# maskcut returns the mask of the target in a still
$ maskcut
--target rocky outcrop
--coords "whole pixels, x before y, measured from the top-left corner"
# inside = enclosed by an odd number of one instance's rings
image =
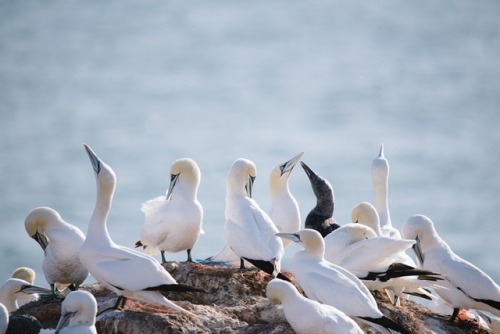
[[[265,288],[271,277],[264,273],[255,269],[242,270],[228,265],[173,262],[164,266],[178,282],[204,289],[205,293],[170,293],[167,297],[182,307],[199,316],[193,317],[185,313],[128,299],[123,310],[113,310],[103,311],[115,304],[117,296],[97,283],[82,286],[82,288],[92,293],[98,301],[98,312],[103,312],[97,317],[96,326],[99,333],[121,333],[125,334],[144,333],[294,333],[284,317],[281,307],[268,301],[265,295]],[[449,323],[449,316],[434,314],[428,309],[410,301],[404,301],[401,307],[393,307],[383,294],[375,293],[376,298],[383,313],[415,333],[489,333],[474,320],[465,319],[455,323]],[[55,328],[60,315],[61,299],[55,300],[43,298],[41,300],[25,305],[16,311],[15,315],[30,315],[36,317],[44,328]],[[370,327],[364,327],[365,333],[378,333]],[[289,277],[293,277],[290,273],[286,273]]]

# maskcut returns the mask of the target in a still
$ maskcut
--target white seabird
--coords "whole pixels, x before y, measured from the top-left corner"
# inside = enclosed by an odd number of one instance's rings
[[[370,290],[407,288],[411,288],[411,292],[417,292],[429,299],[429,293],[418,288],[423,286],[434,287],[434,282],[442,279],[438,274],[399,263],[397,259],[415,244],[414,240],[397,239],[383,236],[376,236],[375,232],[366,225],[350,223],[342,226],[331,233],[324,238],[325,246],[325,259],[348,270],[361,280]]]
[[[34,270],[28,267],[19,267],[14,270],[11,277],[21,279],[27,282],[33,286],[36,276],[36,274]],[[35,293],[33,294],[20,294],[17,298],[17,302],[19,307],[30,302],[38,299],[39,295]]]
[[[274,167],[270,174],[269,181],[271,200],[271,207],[268,214],[271,219],[280,232],[291,232],[299,230],[301,222],[299,206],[295,198],[290,192],[288,183],[289,177],[293,169],[305,152],[302,152],[291,159]],[[240,259],[231,249],[226,241],[224,248],[218,253],[206,259],[210,261],[220,261],[235,262]],[[282,240],[284,248],[291,242],[288,240]]]
[[[83,291],[74,291],[69,293],[65,298],[61,306],[61,316],[57,325],[54,333],[67,334],[98,334],[95,325],[97,309],[97,303],[95,298],[91,293],[81,290]]]
[[[252,161],[241,158],[235,161],[229,171],[228,175],[226,193],[225,220],[225,231],[226,239],[228,244],[235,254],[241,258],[240,267],[244,267],[243,260],[246,260],[274,277],[289,279],[280,273],[281,269],[281,259],[284,253],[284,249],[281,239],[276,236],[278,230],[266,212],[262,210],[256,201],[251,198],[253,182],[256,176],[256,166]]]
[[[294,232],[300,229],[301,220],[300,215],[300,210],[297,201],[290,191],[288,179],[291,173],[296,164],[301,158],[305,152],[301,152],[291,159],[275,167],[271,172],[269,180],[271,200],[271,207],[268,213],[271,219],[277,228],[279,232]],[[291,241],[286,239],[282,241],[285,248]]]
[[[374,204],[380,219],[380,227],[383,235],[396,238],[401,238],[400,231],[392,226],[388,203],[388,189],[389,167],[388,160],[385,158],[383,148],[385,147],[381,143],[379,155],[372,161],[371,168],[371,174],[375,200]]]
[[[18,297],[24,294],[51,293],[51,290],[31,284],[21,279],[13,278],[8,278],[3,284],[0,288],[0,303],[4,305],[9,313],[13,312],[19,308]]]
[[[304,291],[307,297],[321,303],[330,305],[340,310],[350,317],[355,317],[359,319],[398,331],[402,333],[409,333],[404,327],[384,316],[378,308],[376,301],[367,288],[357,277],[347,270],[324,259],[325,244],[321,235],[318,231],[311,229],[305,229],[294,233],[277,233],[278,236],[303,244],[304,250],[297,251],[293,258],[291,271],[295,276],[297,282]]]
[[[29,236],[38,242],[44,251],[44,257],[42,267],[45,277],[51,288],[53,295],[56,288],[63,291],[67,286],[74,291],[80,286],[88,276],[88,271],[81,263],[79,257],[79,250],[85,240],[85,236],[79,228],[64,221],[56,210],[48,207],[37,207],[28,214],[25,220],[25,228]]]
[[[151,255],[161,253],[162,263],[166,263],[164,252],[174,253],[187,250],[187,261],[192,263],[191,251],[202,232],[203,208],[197,198],[197,194],[201,177],[200,169],[194,160],[187,158],[183,158],[175,161],[172,165],[170,171],[171,177],[169,187],[165,196],[159,196],[142,204],[141,209],[145,215],[145,220],[141,232],[140,241],[136,242],[136,247],[144,246],[146,253]]]
[[[7,330],[9,322],[9,313],[6,307],[1,303],[0,304],[0,334],[5,334]]]
[[[99,159],[89,146],[84,145],[89,157],[95,174],[97,187],[97,195],[95,208],[90,220],[85,241],[80,250],[80,259],[82,263],[94,277],[99,282],[119,296],[115,308],[122,307],[126,298],[130,298],[167,307],[193,315],[194,314],[184,309],[167,299],[161,292],[174,291],[202,291],[202,290],[179,284],[175,280],[160,264],[154,257],[114,243],[107,230],[107,217],[109,213],[115,188],[116,180],[114,171],[106,164]]]
[[[377,210],[371,203],[367,202],[362,202],[353,208],[351,214],[353,223],[357,223],[362,224],[371,228],[375,232],[378,237],[384,236],[384,235],[380,226],[380,221]],[[395,260],[399,263],[415,268],[418,266],[413,259],[405,252],[399,252],[398,256]],[[387,288],[389,297],[394,304],[397,304],[400,297],[405,289],[402,286],[397,288]],[[412,291],[422,296],[427,295],[424,291]]]
[[[428,217],[418,214],[410,217],[403,225],[401,231],[404,238],[417,240],[414,246],[415,252],[420,263],[421,268],[442,274],[450,285],[443,288],[436,288],[436,293],[451,305],[454,309],[451,319],[453,322],[461,308],[466,309],[476,309],[490,312],[496,316],[500,316],[500,287],[485,273],[471,263],[463,259],[452,251],[448,244],[439,236],[435,229],[433,222]]]
[[[266,293],[268,299],[277,304],[282,304],[285,317],[292,328],[298,334],[307,334],[311,333],[320,334],[333,334],[337,333],[354,334],[362,334],[364,333],[357,323],[335,307],[326,304],[322,304],[314,300],[309,299],[300,294],[292,284],[286,281],[277,279],[273,279],[267,284]]]

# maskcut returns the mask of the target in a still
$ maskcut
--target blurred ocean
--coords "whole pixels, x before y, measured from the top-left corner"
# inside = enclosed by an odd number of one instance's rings
[[[108,226],[112,238],[118,243],[133,247],[143,222],[140,204],[167,191],[170,163],[183,156],[197,160],[203,175],[198,197],[205,209],[204,230],[192,254],[199,260],[218,252],[224,243],[224,215],[226,174],[233,161],[241,156],[253,160],[259,170],[253,194],[264,209],[270,208],[268,177],[272,168],[304,150],[303,160],[319,174],[329,179],[336,193],[336,218],[342,223],[350,222],[350,209],[362,201],[374,201],[369,167],[383,142],[390,163],[389,202],[393,224],[398,228],[411,214],[422,213],[432,218],[440,235],[461,255],[500,282],[499,254],[500,170],[500,2],[492,0],[441,2],[426,0],[416,2],[384,0],[375,2],[313,1],[189,1],[14,1],[0,0],[0,279],[5,281],[18,266],[29,266],[37,270],[37,284],[47,286],[41,267],[43,252],[24,230],[24,218],[36,206],[49,206],[59,211],[64,219],[85,231],[95,202],[95,178],[82,143],[88,143],[102,159],[115,169],[118,182]],[[298,200],[303,218],[316,203],[309,182],[300,165],[290,177],[290,188]],[[167,258],[185,260],[185,252]],[[297,249],[287,250],[287,258]]]

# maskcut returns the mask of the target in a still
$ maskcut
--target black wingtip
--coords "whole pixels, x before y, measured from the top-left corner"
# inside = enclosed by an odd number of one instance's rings
[[[245,260],[249,262],[256,267],[270,275],[273,275],[275,269],[273,264],[269,261],[257,260],[241,257]],[[291,282],[290,278],[289,278],[285,275],[281,273],[278,273],[277,278],[290,282]]]
[[[154,291],[173,292],[206,292],[205,290],[201,289],[182,284],[161,284],[163,285],[156,286],[143,289],[143,290],[148,291]]]
[[[379,318],[360,317],[358,317],[362,319],[376,324],[399,332],[402,334],[411,334],[410,331],[406,330],[403,326],[399,324],[387,317],[384,316]]]

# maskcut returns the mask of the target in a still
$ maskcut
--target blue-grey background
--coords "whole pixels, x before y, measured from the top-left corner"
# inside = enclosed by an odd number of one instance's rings
[[[192,252],[199,260],[217,252],[224,242],[224,210],[226,174],[234,160],[241,157],[252,159],[258,167],[255,196],[263,208],[269,209],[268,175],[273,167],[304,150],[303,161],[332,182],[336,196],[336,216],[340,223],[349,223],[351,208],[362,201],[374,201],[369,167],[382,142],[391,167],[389,202],[394,226],[399,227],[413,213],[427,214],[435,223],[439,233],[459,255],[473,262],[499,282],[500,138],[500,2],[492,0],[441,2],[429,0],[415,2],[403,1],[201,1],[14,1],[0,0],[0,280],[5,280],[17,266],[30,266],[38,272],[37,283],[46,286],[41,269],[42,249],[24,232],[24,217],[35,207],[45,205],[58,210],[64,219],[85,231],[95,202],[95,179],[82,143],[87,143],[116,171],[118,182],[108,228],[115,242],[132,247],[139,235],[144,215],[138,210],[142,202],[166,192],[169,180],[169,167],[176,158],[191,157],[197,161],[203,174],[198,197],[205,209],[204,234]],[[316,202],[304,171],[298,166],[291,175],[290,184],[304,217]],[[185,252],[167,258],[185,260]]]

